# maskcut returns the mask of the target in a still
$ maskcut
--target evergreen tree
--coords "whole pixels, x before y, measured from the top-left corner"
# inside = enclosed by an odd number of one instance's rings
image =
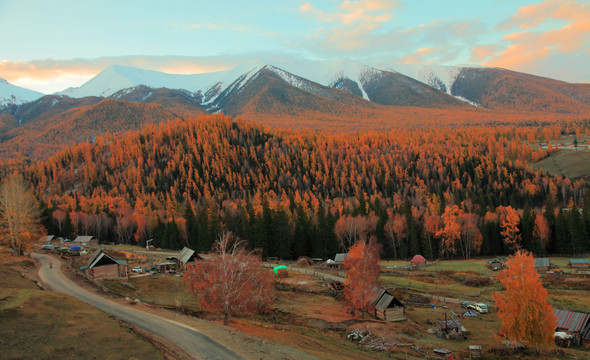
[[[534,222],[535,218],[535,214],[532,212],[528,202],[525,205],[522,216],[520,220],[519,229],[521,234],[523,247],[528,250],[534,253],[538,253],[538,249],[536,247],[536,243],[533,238]]]

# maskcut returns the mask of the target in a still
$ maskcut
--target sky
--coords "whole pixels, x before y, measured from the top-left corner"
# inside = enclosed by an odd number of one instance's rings
[[[52,93],[83,84],[109,65],[115,64],[182,74],[224,70],[253,59],[276,61],[283,59],[329,60],[345,58],[369,65],[394,67],[399,63],[434,63],[444,65],[479,65],[505,68],[572,82],[590,82],[590,0],[558,0],[536,1],[514,0],[300,0],[200,1],[103,0],[98,2],[61,0],[0,0],[0,77],[13,84],[45,93]]]

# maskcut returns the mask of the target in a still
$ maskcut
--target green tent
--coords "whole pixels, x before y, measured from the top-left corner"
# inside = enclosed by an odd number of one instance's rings
[[[282,269],[287,270],[287,267],[284,265],[278,265],[280,266],[273,267],[273,272],[276,274],[278,274],[278,271]]]

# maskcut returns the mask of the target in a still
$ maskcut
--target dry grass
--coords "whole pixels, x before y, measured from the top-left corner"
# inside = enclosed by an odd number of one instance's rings
[[[103,284],[107,287],[115,292],[133,299],[138,299],[145,302],[162,306],[174,306],[178,304],[190,306],[196,306],[196,301],[192,294],[183,287],[182,278],[169,274],[157,274],[153,275],[129,278],[128,283],[132,285],[133,289],[127,286],[124,286],[122,281],[116,280],[104,280]]]
[[[583,178],[586,180],[590,179],[590,151],[586,150],[572,151],[574,150],[561,150],[548,157],[532,165],[535,170],[540,169],[550,174],[564,176],[571,179],[576,179]]]
[[[87,358],[95,358],[99,353],[101,358],[110,359],[163,359],[162,353],[145,340],[108,315],[69,296],[55,292],[39,290],[33,281],[23,278],[16,270],[24,263],[18,259],[12,263],[3,259],[0,268],[0,333],[0,352],[2,358],[13,359]]]

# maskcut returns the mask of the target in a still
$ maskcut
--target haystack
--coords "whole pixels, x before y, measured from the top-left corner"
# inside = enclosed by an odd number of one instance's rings
[[[313,261],[308,257],[305,257],[303,256],[299,258],[296,263],[297,266],[303,266],[308,267],[312,265]]]

